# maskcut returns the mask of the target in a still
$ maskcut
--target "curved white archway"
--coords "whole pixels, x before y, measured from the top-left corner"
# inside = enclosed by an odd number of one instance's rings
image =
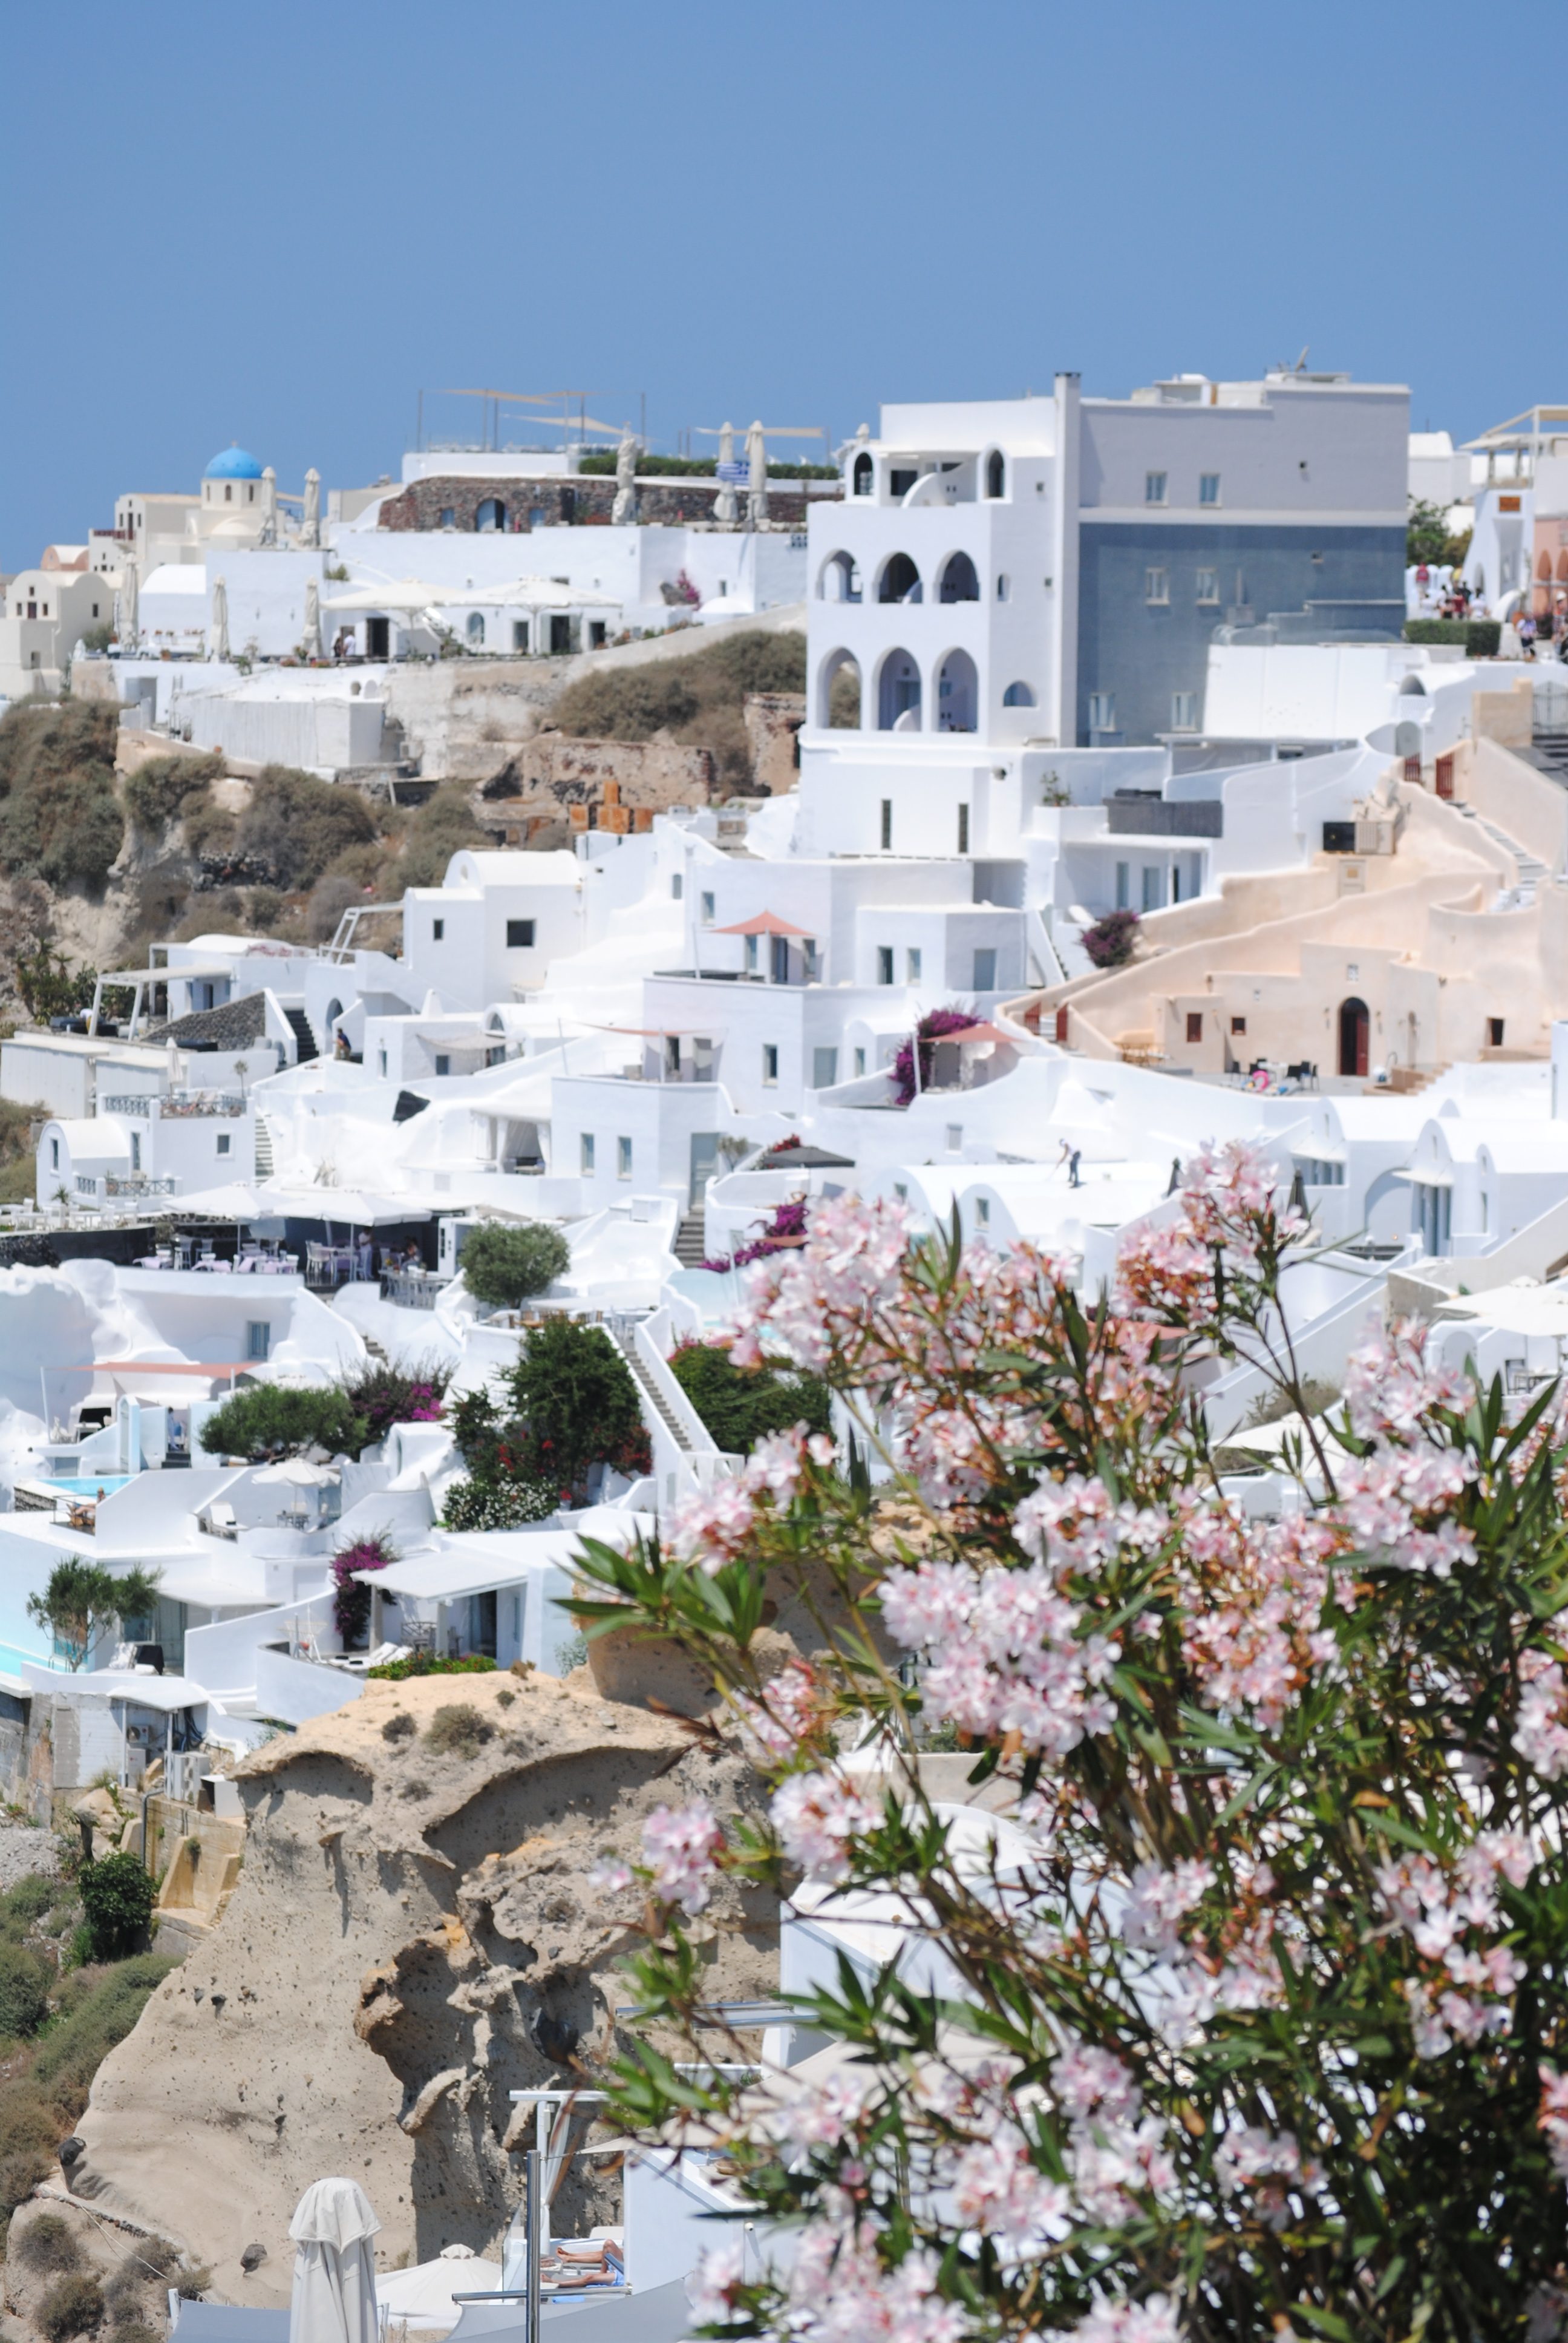
[[[819,669],[816,699],[816,723],[819,729],[859,729],[863,728],[864,717],[861,672],[859,662],[850,651],[841,648],[830,651]]]
[[[878,575],[876,599],[880,603],[920,603],[923,599],[923,585],[918,567],[907,553],[895,550],[884,562]]]
[[[859,568],[852,555],[845,550],[837,550],[828,556],[819,569],[817,590],[819,598],[830,602],[859,603],[862,600],[862,587]]]
[[[922,693],[920,666],[909,650],[898,646],[885,654],[877,672],[877,729],[884,731],[920,729],[922,719]]]
[[[941,566],[938,574],[937,599],[941,605],[980,600],[980,581],[975,564],[968,553],[960,549],[952,553]]]
[[[978,727],[979,692],[978,674],[973,659],[963,649],[954,649],[940,662],[937,671],[937,730],[944,732],[974,732]]]

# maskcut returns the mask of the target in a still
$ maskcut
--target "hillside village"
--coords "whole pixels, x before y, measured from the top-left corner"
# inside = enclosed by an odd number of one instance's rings
[[[323,2172],[352,2173],[376,2207],[382,2305],[426,2332],[517,2333],[523,2155],[548,2134],[556,2273],[592,2271],[583,2343],[678,2343],[707,2215],[740,2203],[720,2142],[671,2164],[586,2107],[568,2152],[538,2094],[592,2092],[614,2049],[678,2037],[630,2025],[618,1969],[635,1935],[595,1866],[632,1860],[649,1815],[700,1795],[729,1818],[760,1810],[756,1773],[676,1643],[584,1630],[583,1541],[629,1558],[748,1481],[774,1435],[807,1425],[884,1526],[900,1523],[900,1427],[869,1453],[839,1393],[805,1369],[729,1355],[753,1265],[800,1251],[846,1197],[903,1209],[912,1233],[1061,1257],[1091,1311],[1129,1241],[1174,1224],[1205,1149],[1245,1141],[1312,1227],[1282,1291],[1301,1371],[1331,1408],[1370,1326],[1415,1318],[1442,1366],[1475,1369],[1521,1406],[1564,1371],[1568,1279],[1568,409],[1538,407],[1462,449],[1412,428],[1408,391],[1300,367],[1233,383],[1185,373],[1108,398],[1065,374],[1041,397],[888,406],[818,464],[780,458],[758,424],[686,473],[641,447],[417,448],[371,487],[280,489],[273,467],[231,446],[177,493],[126,489],[112,518],[5,583],[0,714],[0,1776],[17,1856],[0,1882],[0,2183],[7,2334],[57,2343],[105,2323],[120,2342],[280,2343],[294,2204]],[[783,1891],[727,1881],[695,1932],[732,2051],[786,2072],[839,2054],[779,1998],[921,1954],[916,1922],[847,1909],[809,1875]],[[1299,1498],[1267,1377],[1247,1358],[1213,1358],[1199,1397],[1227,1495],[1248,1519],[1284,1520]],[[1030,1831],[935,1735],[917,1770],[938,1811],[991,1846]],[[771,1674],[809,1659],[841,1622],[782,1599],[760,1629]],[[1450,561],[1416,558],[1411,506],[1440,511]],[[114,1859],[142,1882],[119,1919],[92,1903]]]

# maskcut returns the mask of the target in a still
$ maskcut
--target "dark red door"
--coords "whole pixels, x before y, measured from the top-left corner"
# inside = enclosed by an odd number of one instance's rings
[[[1369,1070],[1370,1018],[1366,1004],[1356,997],[1342,1002],[1339,1025],[1339,1071],[1342,1076],[1365,1077]]]

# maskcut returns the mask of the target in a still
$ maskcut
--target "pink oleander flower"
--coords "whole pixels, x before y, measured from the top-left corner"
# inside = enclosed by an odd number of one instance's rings
[[[1290,2219],[1292,2192],[1302,2197],[1316,2194],[1322,2186],[1322,2168],[1314,2160],[1303,2157],[1294,2135],[1288,2131],[1276,2135],[1252,2125],[1227,2133],[1215,2157],[1215,2174],[1222,2193],[1228,2197],[1245,2193],[1252,2201],[1269,2227],[1279,2233]]]
[[[661,1805],[643,1823],[642,1851],[652,1870],[651,1887],[662,1903],[679,1905],[689,1916],[702,1911],[709,1901],[716,1869],[715,1857],[724,1844],[723,1833],[710,1809],[699,1800],[678,1810]]]
[[[766,1683],[759,1695],[736,1693],[732,1703],[740,1718],[749,1755],[760,1762],[781,1762],[794,1758],[831,1714],[831,1694],[808,1662],[795,1658]]]
[[[995,2238],[1003,2251],[1022,2252],[1053,2232],[1065,2219],[1071,2207],[1069,2190],[1041,2175],[1030,2159],[1027,2137],[1014,2122],[997,2122],[987,2138],[970,2143],[956,2157],[950,2182],[960,2217]]]
[[[810,1876],[829,1883],[843,1879],[849,1869],[849,1845],[857,1834],[872,1829],[879,1819],[879,1810],[863,1795],[832,1775],[821,1771],[789,1776],[773,1795],[769,1812],[787,1856]]]
[[[1181,1937],[1177,1924],[1199,1904],[1216,1878],[1213,1866],[1204,1860],[1186,1860],[1167,1870],[1153,1862],[1141,1865],[1132,1873],[1121,1924],[1122,1939],[1131,1946],[1173,1956],[1180,1948]]]
[[[1050,2329],[1041,2337],[1040,2343],[1181,2343],[1181,2330],[1177,2304],[1173,2298],[1161,2293],[1136,2303],[1123,2297],[1099,2302],[1073,2329]]]
[[[590,1869],[588,1882],[597,1892],[606,1895],[616,1895],[623,1892],[633,1885],[635,1875],[631,1867],[622,1860],[607,1855],[599,1858]]]
[[[1538,2125],[1547,2140],[1553,2167],[1560,2177],[1568,2179],[1568,2077],[1543,2062],[1538,2068],[1542,2097]]]
[[[686,2282],[693,2326],[719,2326],[732,2323],[745,2315],[738,2298],[745,2279],[745,2249],[742,2241],[734,2239],[703,2252]]]

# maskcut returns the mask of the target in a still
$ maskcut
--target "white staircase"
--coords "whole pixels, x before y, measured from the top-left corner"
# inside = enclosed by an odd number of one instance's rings
[[[1513,857],[1519,873],[1516,886],[1501,888],[1491,908],[1496,911],[1522,909],[1534,904],[1539,888],[1551,877],[1546,865],[1523,847],[1500,826],[1468,804],[1460,804],[1456,809],[1461,817],[1474,823],[1490,840]]]
[[[255,1120],[255,1180],[259,1183],[271,1178],[275,1170],[275,1157],[271,1132],[265,1115],[258,1111]]]

